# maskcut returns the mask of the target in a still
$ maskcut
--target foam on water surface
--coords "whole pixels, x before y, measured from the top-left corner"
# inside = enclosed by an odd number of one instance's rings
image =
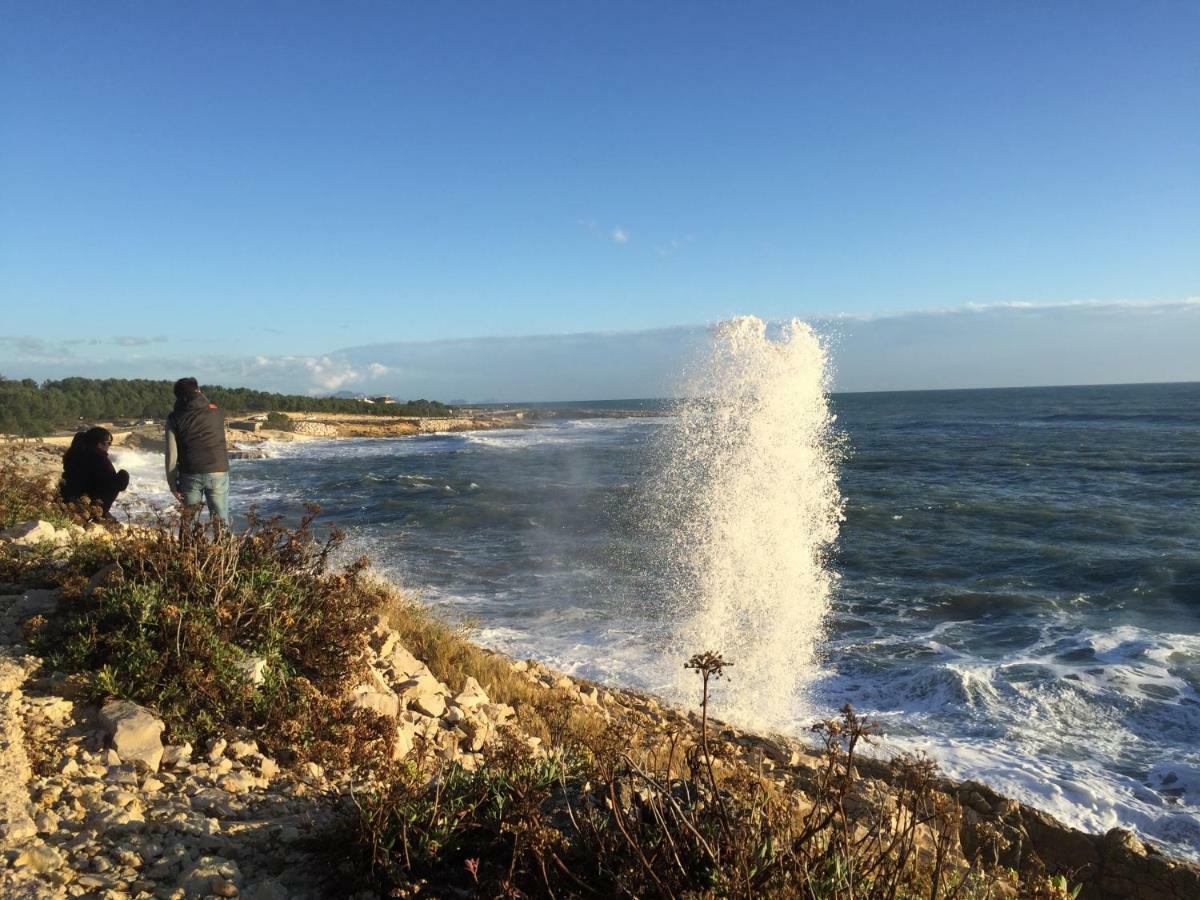
[[[115,468],[126,470],[130,476],[129,489],[118,497],[116,509],[126,508],[131,515],[138,516],[170,508],[175,502],[167,487],[163,454],[116,447],[109,454]]]

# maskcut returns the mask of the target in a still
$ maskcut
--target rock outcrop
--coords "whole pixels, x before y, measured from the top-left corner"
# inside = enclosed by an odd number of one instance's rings
[[[351,691],[352,701],[358,706],[395,720],[396,738],[394,758],[403,760],[415,752],[420,762],[453,761],[473,770],[481,761],[480,753],[491,738],[515,720],[515,709],[505,704],[493,704],[477,681],[469,676],[463,690],[456,693],[435,677],[428,667],[405,648],[385,617],[380,615],[375,621],[369,647],[368,677]]]
[[[161,724],[148,710],[122,700],[92,709],[54,694],[62,682],[50,676],[33,677],[39,661],[26,655],[18,642],[23,619],[52,612],[58,596],[49,590],[0,597],[0,851],[0,896],[7,898],[126,897],[151,898],[230,897],[310,900],[344,894],[327,859],[313,851],[314,838],[339,825],[349,813],[349,785],[328,780],[319,769],[285,770],[249,737],[215,743],[197,757],[189,745],[161,744]]]
[[[0,541],[22,548],[32,548],[46,545],[63,550],[75,541],[84,539],[95,540],[111,540],[112,536],[108,527],[99,523],[91,523],[86,527],[76,524],[71,524],[60,527],[44,520],[35,520],[16,524],[0,533]],[[125,526],[114,523],[112,527],[121,528]]]

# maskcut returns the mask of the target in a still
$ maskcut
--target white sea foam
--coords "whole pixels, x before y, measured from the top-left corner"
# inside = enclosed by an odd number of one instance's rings
[[[878,750],[885,755],[900,751],[923,751],[935,759],[950,777],[979,779],[1010,796],[1047,811],[1073,826],[1099,832],[1121,824],[1170,845],[1174,851],[1195,857],[1200,844],[1200,753],[1179,743],[1176,737],[1200,730],[1200,695],[1170,668],[1185,659],[1200,659],[1200,637],[1122,625],[1106,631],[1086,631],[1052,618],[1041,625],[1042,637],[1022,652],[991,662],[949,649],[928,634],[917,643],[939,654],[920,665],[864,676],[841,676],[821,687],[826,705],[848,702],[882,724],[887,735]],[[880,638],[869,643],[877,651],[897,641]],[[1081,659],[1064,658],[1065,651],[1092,651]],[[942,631],[965,623],[941,623]]]
[[[540,445],[567,445],[590,439],[590,435],[582,434],[566,422],[539,426],[524,430],[499,430],[483,432],[470,432],[462,435],[465,444],[499,450],[523,450]]]
[[[723,717],[749,725],[780,725],[794,720],[804,687],[813,674],[832,582],[824,563],[827,549],[836,536],[843,512],[836,477],[833,419],[825,396],[829,377],[825,347],[807,324],[794,319],[772,337],[761,319],[741,316],[715,328],[709,354],[685,387],[685,395],[696,399],[681,405],[674,429],[669,467],[665,473],[663,496],[680,603],[674,643],[680,658],[704,650],[720,651],[735,666],[717,693],[715,705]],[[692,696],[695,678],[680,674],[679,689]]]
[[[127,510],[131,516],[137,517],[173,506],[174,500],[167,487],[165,476],[164,458],[162,454],[119,447],[110,451],[110,457],[116,469],[125,469],[130,475],[130,486],[118,499],[117,508]]]

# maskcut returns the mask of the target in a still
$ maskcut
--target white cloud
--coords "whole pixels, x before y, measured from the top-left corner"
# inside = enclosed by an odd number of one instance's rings
[[[609,240],[622,245],[629,243],[631,238],[630,233],[624,228],[620,226],[615,226],[610,230],[592,218],[581,218],[577,220],[577,225],[592,235],[600,239]]]
[[[168,339],[164,336],[156,336],[152,337],[142,336],[115,336],[112,341],[118,346],[127,348],[132,347],[146,346],[157,343],[165,343]]]
[[[1177,301],[1094,301],[1041,304],[1019,302],[937,308],[861,316],[803,315],[830,341],[838,390],[891,390],[972,387],[1196,380],[1200,375],[1194,347],[1200,342],[1200,298]],[[695,325],[657,330],[468,338],[426,343],[377,344],[343,349],[334,355],[362,365],[375,360],[404,367],[403,390],[415,396],[523,401],[662,396],[674,394],[679,375],[703,355],[710,326]],[[400,393],[386,377],[379,386]]]
[[[929,307],[910,310],[858,313],[840,313],[812,317],[820,320],[842,321],[846,320],[863,322],[916,317],[957,316],[1011,311],[1034,313],[1066,311],[1093,312],[1097,313],[1137,311],[1152,313],[1200,310],[1200,297],[1177,300],[1159,300],[1137,299],[1108,301],[1102,300],[1085,300],[1042,303],[1014,300],[988,304],[968,303],[952,306]]]
[[[349,389],[411,397],[522,400],[653,396],[673,393],[673,381],[707,342],[708,326],[700,324],[655,330],[464,338],[445,341],[366,345],[314,355],[240,357],[211,355],[138,357],[104,342],[49,341],[30,336],[0,336],[0,373],[8,377],[60,378],[69,375],[172,379],[193,374],[204,384],[248,387],[288,393],[324,394]],[[1178,300],[1077,301],[1042,304],[1016,301],[855,315],[801,314],[831,340],[839,390],[879,390],[1010,385],[1200,380],[1195,346],[1200,345],[1200,297]]]
[[[63,347],[33,336],[15,335],[11,336],[0,336],[0,346],[6,349],[6,355],[12,354],[10,358],[18,358],[22,361],[29,360],[35,360],[40,361],[46,359],[53,360],[58,356],[68,354]]]
[[[680,238],[674,238],[670,240],[664,245],[656,247],[657,254],[661,257],[667,257],[691,243],[694,239],[694,235],[688,234]]]
[[[271,381],[306,385],[305,392],[315,395],[334,392],[346,386],[390,374],[392,370],[388,367],[376,362],[361,366],[335,356],[326,355],[322,356],[288,356],[274,357],[258,356],[251,360],[243,362],[238,368],[242,377],[258,380],[265,378]]]

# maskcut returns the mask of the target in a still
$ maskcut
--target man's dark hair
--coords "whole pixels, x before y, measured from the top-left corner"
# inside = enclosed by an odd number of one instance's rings
[[[177,380],[174,384],[173,388],[175,397],[181,399],[189,399],[200,393],[200,389],[197,380],[193,377],[185,377]]]

